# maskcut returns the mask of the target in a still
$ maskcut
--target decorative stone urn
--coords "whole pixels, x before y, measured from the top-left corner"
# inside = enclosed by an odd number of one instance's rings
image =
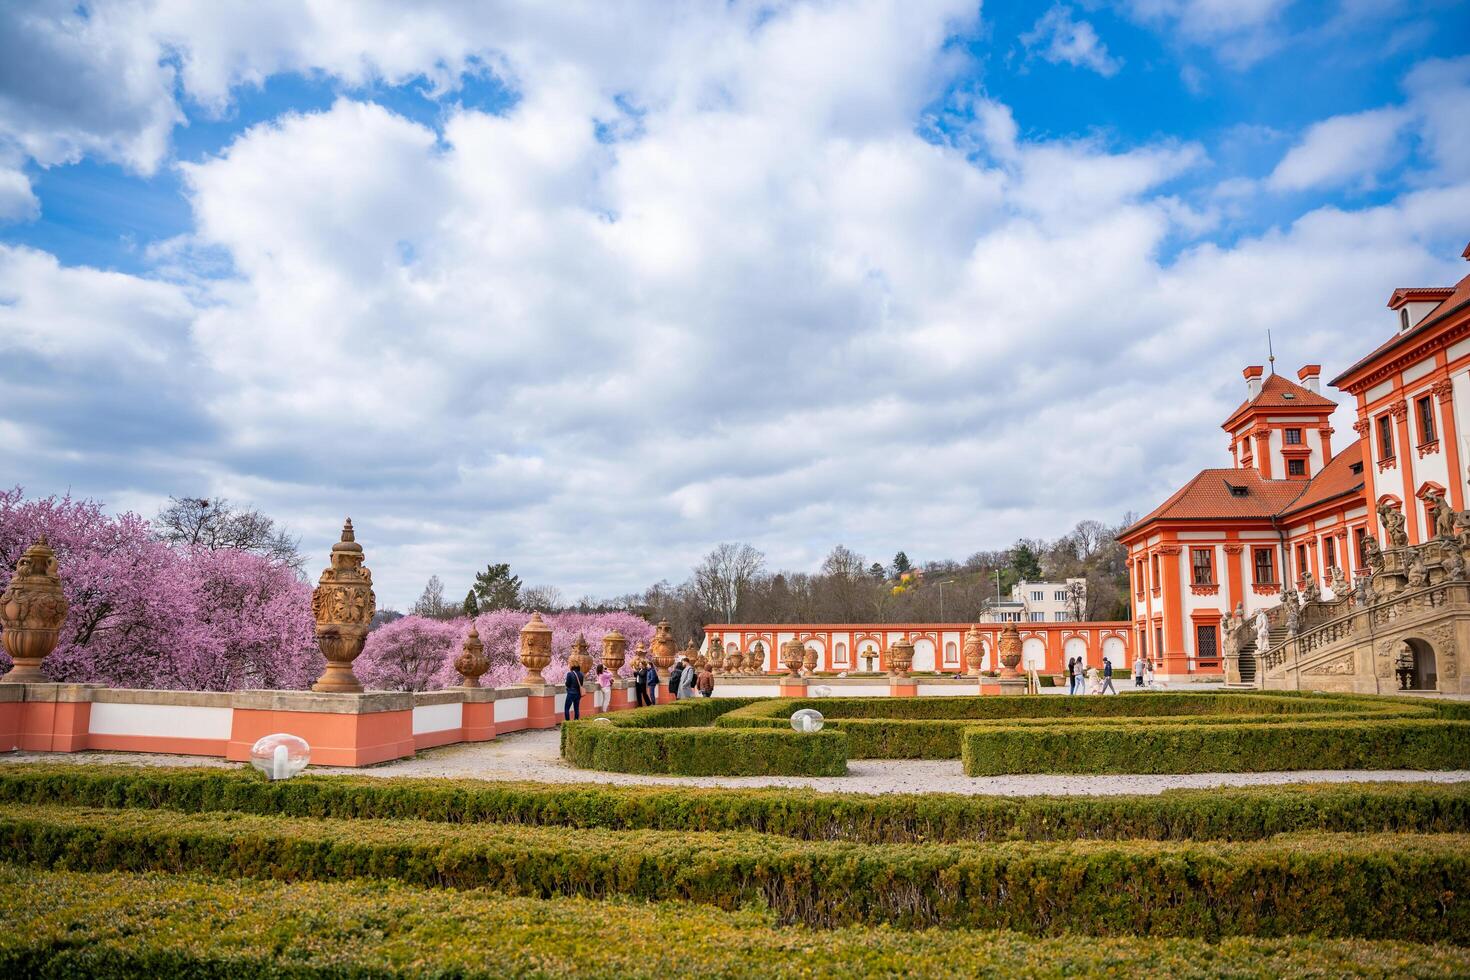
[[[983,662],[984,653],[983,636],[976,625],[972,625],[965,635],[963,647],[964,660],[967,668],[966,673],[970,676],[978,676]]]
[[[312,597],[312,611],[316,622],[315,631],[319,646],[327,662],[325,670],[311,689],[316,692],[339,693],[361,693],[363,689],[352,670],[352,663],[362,651],[376,607],[371,571],[364,565],[365,556],[361,545],[356,542],[351,518],[345,521],[340,541],[331,548],[330,567],[323,571]]]
[[[584,633],[579,633],[577,637],[573,642],[571,653],[569,657],[569,667],[579,668],[584,675],[590,674],[592,666],[592,661],[588,651],[589,647]]]
[[[656,625],[655,634],[650,645],[650,657],[661,674],[667,674],[674,662],[675,658],[676,645],[670,625],[667,620],[662,620]]]
[[[646,668],[649,663],[646,646],[641,640],[635,645],[632,662],[632,666],[634,670],[641,670]]]
[[[1017,627],[1013,624],[1007,624],[1003,629],[998,641],[998,658],[1002,668],[1001,677],[1013,677],[1018,676],[1017,666],[1021,660],[1022,643]]]
[[[766,648],[762,645],[760,640],[756,640],[750,647],[750,652],[745,655],[745,672],[749,674],[764,674],[766,670]]]
[[[543,672],[551,661],[552,637],[552,629],[543,622],[538,611],[533,613],[531,619],[520,630],[519,660],[526,671],[523,683],[539,685],[547,684]]]
[[[682,653],[686,662],[694,666],[696,670],[701,669],[705,666],[706,662],[703,656],[695,645],[693,639],[690,639]]]
[[[805,649],[803,667],[807,675],[814,673],[817,667],[818,660],[817,651],[808,645]]]
[[[0,597],[0,624],[4,626],[0,639],[15,665],[0,681],[7,683],[45,683],[50,680],[40,670],[41,663],[55,648],[69,606],[63,592],[56,557],[43,535],[17,561],[15,574]]]
[[[737,674],[741,672],[744,666],[744,656],[737,646],[727,653],[724,666],[726,674]]]
[[[476,628],[472,623],[471,629],[462,646],[462,650],[453,664],[463,680],[462,687],[471,688],[480,687],[480,677],[488,671],[489,662],[484,653],[484,647]]]
[[[913,664],[914,650],[913,643],[906,639],[900,639],[890,644],[888,654],[890,674],[895,677],[908,677]]]
[[[602,662],[608,671],[616,675],[623,665],[626,659],[627,639],[619,630],[612,630],[604,635],[602,639]]]
[[[781,659],[790,676],[799,676],[805,659],[806,649],[804,643],[800,640],[794,638],[781,646]]]

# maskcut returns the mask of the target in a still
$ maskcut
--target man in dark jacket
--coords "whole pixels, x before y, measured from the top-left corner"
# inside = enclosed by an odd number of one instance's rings
[[[649,703],[647,691],[646,674],[644,668],[640,667],[634,672],[635,700],[636,706],[641,707]]]
[[[1098,694],[1104,694],[1110,692],[1114,694],[1118,693],[1113,684],[1113,669],[1111,661],[1104,658],[1103,679],[1103,683],[1099,690]]]
[[[566,697],[564,711],[566,720],[580,719],[580,699],[582,694],[583,678],[579,669],[572,667],[567,673],[565,681],[566,691]]]
[[[650,662],[647,667],[645,672],[646,678],[645,684],[647,692],[648,702],[651,706],[658,704],[658,693],[659,679],[656,666]]]

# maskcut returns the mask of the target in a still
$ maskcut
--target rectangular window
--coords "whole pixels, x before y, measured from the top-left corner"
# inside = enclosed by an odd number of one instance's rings
[[[1214,584],[1213,567],[1213,548],[1194,548],[1192,554],[1193,584],[1198,585],[1207,585]]]
[[[1054,601],[1063,602],[1067,600],[1067,592],[1063,590],[1054,591]]]
[[[1259,584],[1275,584],[1274,553],[1271,548],[1260,548],[1253,551],[1254,566],[1254,583]]]
[[[1419,429],[1419,445],[1425,445],[1436,441],[1436,435],[1431,397],[1427,395],[1416,400],[1416,412]]]
[[[1288,428],[1284,430],[1284,440],[1286,445],[1298,445],[1302,444],[1302,430],[1299,428]]]
[[[1045,617],[1044,612],[1032,612],[1030,615],[1030,621],[1035,622],[1043,622]]]
[[[1366,528],[1357,528],[1355,531],[1355,544],[1357,559],[1357,567],[1361,568],[1366,565],[1367,561],[1366,543],[1367,537],[1367,533]]]
[[[1054,619],[1057,622],[1064,622],[1069,621],[1069,614],[1066,612],[1056,612]]]
[[[1309,567],[1307,549],[1305,544],[1298,544],[1296,551],[1297,564],[1296,577],[1300,580]]]
[[[1213,625],[1196,625],[1196,657],[1201,660],[1214,660],[1218,658],[1217,627]]]
[[[1163,656],[1164,645],[1163,640],[1163,629],[1161,625],[1155,626],[1155,641],[1154,656],[1157,658]]]
[[[1033,592],[1031,595],[1031,602],[1039,602],[1046,598],[1046,592]]]
[[[1379,416],[1376,420],[1379,445],[1379,459],[1391,459],[1395,457],[1391,417],[1386,414]]]
[[[1160,586],[1160,571],[1159,556],[1155,554],[1151,556],[1151,584],[1153,589],[1158,589]]]
[[[1287,471],[1289,476],[1302,476],[1306,475],[1306,461],[1302,459],[1289,459],[1287,462]]]
[[[1324,566],[1328,569],[1336,567],[1335,540],[1333,537],[1329,536],[1322,539]]]

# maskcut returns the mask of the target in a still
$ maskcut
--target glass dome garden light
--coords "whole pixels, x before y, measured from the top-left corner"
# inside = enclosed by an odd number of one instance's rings
[[[310,757],[309,745],[303,738],[287,733],[277,733],[264,736],[255,742],[250,753],[250,763],[272,781],[288,779],[298,774],[307,767]]]
[[[808,694],[813,697],[830,697],[832,694],[832,688],[824,685],[819,685],[809,689]]]
[[[821,731],[824,725],[824,717],[820,712],[814,709],[807,708],[795,711],[790,719],[793,730],[803,733],[813,733]]]

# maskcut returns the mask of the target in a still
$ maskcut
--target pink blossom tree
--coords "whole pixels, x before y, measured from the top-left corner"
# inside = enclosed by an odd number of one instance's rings
[[[363,651],[354,663],[354,672],[366,688],[378,690],[419,691],[439,688],[459,683],[458,674],[446,682],[445,668],[453,675],[452,664],[469,629],[468,619],[445,621],[414,615],[410,615],[381,626],[370,633]]]

